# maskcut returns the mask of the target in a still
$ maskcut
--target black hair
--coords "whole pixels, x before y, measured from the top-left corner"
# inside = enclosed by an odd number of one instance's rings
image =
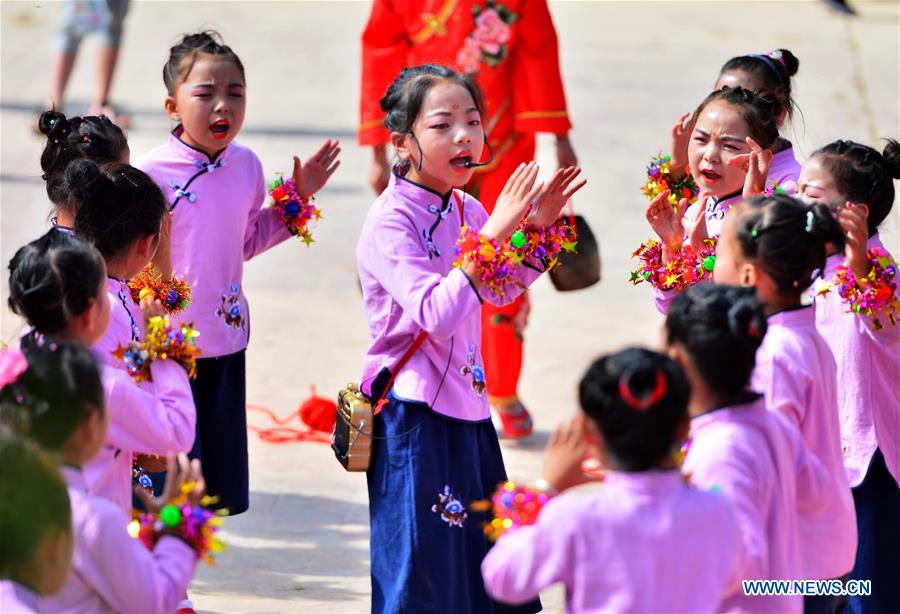
[[[177,87],[189,74],[200,55],[205,54],[221,57],[235,64],[239,71],[242,79],[246,83],[244,66],[236,53],[228,46],[224,44],[221,36],[218,32],[210,30],[183,35],[180,41],[170,48],[169,56],[163,68],[163,79],[169,95],[174,95]]]
[[[40,161],[43,172],[42,177],[45,181],[47,194],[51,202],[58,207],[65,207],[67,194],[65,189],[64,174],[67,167],[74,159],[83,158],[94,160],[98,163],[119,162],[128,148],[128,143],[124,132],[106,116],[74,116],[68,119],[64,114],[49,109],[41,114],[38,123],[41,133],[48,137]]]
[[[682,369],[668,357],[642,348],[630,348],[599,358],[589,368],[579,384],[579,399],[582,410],[596,424],[604,439],[606,448],[622,471],[645,471],[658,467],[670,453],[686,423],[689,385]],[[644,400],[650,406],[636,405],[638,399]],[[623,399],[622,391],[629,397]]]
[[[46,234],[19,249],[9,263],[9,291],[8,304],[12,312],[23,317],[41,334],[56,335],[64,331],[72,318],[83,314],[93,300],[97,299],[100,293],[105,291],[104,282],[106,278],[103,258],[94,247],[65,232],[52,227]]]
[[[29,366],[16,381],[0,389],[0,418],[4,424],[33,439],[42,447],[57,453],[72,434],[93,412],[104,411],[104,394],[96,361],[88,348],[76,342],[48,337],[33,332],[21,338],[20,346]]]
[[[756,262],[775,282],[779,292],[789,295],[798,295],[811,285],[824,268],[826,256],[826,244],[831,243],[839,250],[843,248],[844,238],[840,225],[827,205],[820,203],[806,204],[794,198],[780,194],[769,196],[756,196],[742,204],[736,232],[737,241],[744,256]]]
[[[3,546],[0,550],[0,578],[15,578],[31,564],[41,542],[49,532],[55,529],[62,532],[72,533],[71,508],[66,485],[53,458],[33,442],[9,429],[0,427],[0,542]]]
[[[797,72],[799,68],[799,61],[793,53],[786,49],[778,49],[765,54],[751,54],[733,57],[724,64],[720,71],[720,75],[732,71],[741,71],[747,73],[753,82],[759,86],[758,92],[770,98],[776,99],[782,109],[787,109],[789,115],[793,115],[793,111],[796,107],[792,94],[791,79]]]
[[[109,164],[101,166],[90,160],[83,159],[72,162],[67,169],[65,175],[67,190],[76,205],[75,226],[76,235],[92,243],[108,262],[141,238],[151,235],[159,235],[163,216],[168,208],[165,197],[155,182],[145,172],[126,164]]]
[[[834,180],[837,188],[850,202],[866,204],[869,208],[868,221],[868,230],[870,235],[874,234],[880,224],[891,211],[895,196],[894,179],[900,179],[900,143],[893,139],[885,139],[886,143],[883,154],[875,149],[852,141],[840,140],[831,143],[814,152],[813,156],[820,156],[824,165]]]
[[[729,286],[714,284],[698,284],[679,294],[671,304],[665,323],[668,345],[678,344],[684,347],[706,385],[727,399],[733,398],[746,389],[755,365],[755,355],[768,328],[763,304],[757,299],[754,288]]]
[[[470,78],[442,65],[428,64],[404,68],[390,86],[380,102],[381,110],[385,113],[384,124],[388,130],[394,132],[409,133],[418,117],[426,95],[436,85],[442,81],[449,81],[465,88],[472,97],[477,109],[482,112],[484,108],[481,92],[476,84]]]
[[[740,87],[733,88],[726,86],[709,94],[694,112],[691,122],[695,124],[697,119],[705,108],[712,102],[721,101],[738,108],[742,117],[749,126],[750,136],[764,149],[772,146],[779,137],[777,122],[777,117],[782,107],[776,100],[759,95],[751,90]]]

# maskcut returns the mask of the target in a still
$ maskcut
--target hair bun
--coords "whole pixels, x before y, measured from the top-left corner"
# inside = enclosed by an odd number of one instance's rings
[[[68,121],[65,115],[54,110],[43,111],[38,120],[38,126],[41,133],[47,136],[48,139],[54,140],[62,138],[67,134],[69,130]]]
[[[781,59],[788,77],[792,77],[798,72],[799,66],[799,60],[790,50],[784,49],[780,49],[776,50],[781,54]]]
[[[894,179],[900,179],[900,143],[894,139],[886,139],[886,144],[882,154],[885,161],[885,168],[889,175]]]
[[[82,209],[81,205],[87,201],[92,201],[111,186],[111,182],[103,173],[100,166],[92,160],[84,158],[78,158],[70,163],[67,167],[64,174],[64,180],[67,193],[75,200],[76,218],[78,217],[77,212]]]
[[[736,291],[737,298],[727,312],[727,320],[730,333],[744,344],[755,349],[759,347],[767,328],[767,324],[761,303],[752,294]]]

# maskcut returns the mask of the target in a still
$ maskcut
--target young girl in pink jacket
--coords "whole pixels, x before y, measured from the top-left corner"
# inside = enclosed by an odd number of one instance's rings
[[[71,509],[66,485],[61,476],[58,461],[31,441],[3,425],[0,429],[0,494],[0,539],[0,603],[5,614],[37,613],[40,596],[54,595],[63,587],[71,567],[73,544]],[[27,366],[27,362],[19,350],[0,350],[0,388],[15,381]],[[4,407],[0,412],[4,421],[12,407]]]
[[[739,526],[732,505],[722,494],[692,487],[680,474],[676,449],[688,430],[689,386],[682,369],[671,359],[646,349],[632,348],[599,358],[589,368],[579,384],[579,401],[584,415],[560,427],[551,439],[545,458],[540,490],[550,499],[539,512],[535,523],[509,529],[501,535],[484,560],[482,572],[487,590],[497,600],[511,604],[523,603],[551,585],[562,582],[566,595],[566,612],[716,612],[730,595],[739,590],[746,564]],[[586,479],[579,470],[587,453],[609,470],[601,487],[568,490]]]
[[[713,89],[717,90],[727,86],[732,88],[739,87],[750,90],[766,98],[777,102],[779,107],[775,122],[780,134],[771,147],[773,154],[768,174],[769,179],[792,194],[800,173],[800,164],[796,158],[792,143],[783,136],[784,123],[793,117],[796,106],[793,96],[792,80],[799,68],[799,59],[788,49],[776,49],[769,52],[736,56],[728,60],[721,68]],[[674,175],[679,176],[689,168],[689,145],[692,135],[693,119],[690,114],[684,114],[672,128],[672,152],[670,166]]]
[[[682,470],[700,488],[717,488],[731,500],[737,513],[748,563],[743,572],[742,580],[789,580],[802,577],[799,537],[800,514],[818,513],[830,502],[832,486],[830,475],[805,445],[797,429],[776,412],[767,411],[765,397],[748,389],[756,354],[767,328],[763,307],[752,288],[704,284],[690,288],[673,301],[665,323],[669,354],[684,368],[692,387],[689,408],[691,428]],[[739,593],[722,606],[727,610],[767,612],[801,612],[804,606],[800,595],[761,596]]]
[[[91,352],[78,342],[31,334],[23,338],[21,348],[29,366],[14,381],[0,389],[4,420],[48,450],[59,456],[71,506],[74,547],[72,569],[60,591],[39,601],[39,611],[94,612],[173,612],[181,599],[193,575],[199,551],[183,529],[186,517],[193,517],[193,508],[182,507],[178,521],[162,524],[152,550],[130,535],[127,528],[131,518],[111,502],[89,493],[82,468],[106,444],[108,419],[101,377]],[[186,456],[181,455],[180,472],[171,471],[164,502],[180,491],[182,480],[195,483],[194,499],[202,496],[202,479],[198,464],[188,468]],[[17,475],[3,478],[17,480]]]
[[[137,385],[121,363],[115,365],[110,355],[107,362],[98,360],[109,424],[105,445],[84,464],[84,475],[91,494],[112,500],[123,513],[130,514],[132,503],[132,458],[134,453],[164,454],[189,450],[194,436],[195,414],[186,372],[178,363],[168,359],[154,361],[149,367],[153,382]],[[102,256],[95,248],[72,235],[53,227],[42,237],[19,249],[9,264],[10,307],[16,313],[24,317],[36,334],[78,341],[94,347],[107,333],[113,299],[107,292],[107,268]],[[129,210],[124,200],[122,210]]]
[[[835,141],[816,151],[803,165],[798,194],[802,200],[827,202],[838,214],[846,239],[846,250],[831,249],[822,279],[813,286],[817,328],[834,353],[837,363],[838,401],[841,429],[841,449],[857,512],[859,545],[852,578],[873,580],[872,596],[849,596],[850,609],[855,612],[900,611],[900,556],[900,436],[900,324],[896,324],[900,298],[897,294],[896,262],[884,246],[877,228],[891,211],[895,197],[894,180],[900,177],[900,145],[890,138],[882,151],[851,141]],[[876,301],[866,309],[855,309],[854,304],[874,295]]]
[[[815,307],[802,304],[803,294],[824,268],[826,244],[844,245],[840,227],[828,208],[821,204],[807,205],[790,197],[777,194],[769,197],[755,197],[735,208],[728,216],[719,239],[714,277],[717,282],[754,287],[765,308],[768,330],[757,354],[752,389],[764,393],[768,409],[783,414],[799,429],[807,446],[825,466],[832,480],[831,499],[823,511],[804,515],[800,527],[800,543],[804,577],[811,579],[839,579],[852,569],[857,547],[856,518],[841,452],[835,359],[829,347],[816,328]]]
[[[251,328],[249,308],[243,285],[243,263],[292,237],[273,207],[262,207],[267,197],[267,180],[257,154],[235,140],[243,125],[248,95],[244,67],[238,55],[213,31],[187,35],[171,48],[162,72],[166,88],[165,111],[176,125],[165,144],[141,156],[134,164],[152,177],[162,189],[171,217],[171,258],[173,271],[192,287],[192,300],[182,315],[202,333],[204,355],[197,362],[197,377],[191,384],[197,411],[197,436],[191,454],[205,464],[210,494],[219,497],[219,505],[235,516],[249,508],[249,477],[246,418],[246,377],[245,356]],[[338,141],[329,140],[303,165],[295,156],[293,180],[299,198],[308,203],[338,167]]]

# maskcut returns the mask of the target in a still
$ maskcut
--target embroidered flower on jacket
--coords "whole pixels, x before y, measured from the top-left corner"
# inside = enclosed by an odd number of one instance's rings
[[[517,18],[517,14],[495,0],[487,0],[483,8],[476,3],[473,8],[473,12],[475,19],[475,29],[466,39],[463,46],[457,54],[456,62],[462,72],[472,75],[478,73],[482,62],[492,67],[498,66],[508,55],[508,43],[511,37],[511,26]]]
[[[245,321],[241,313],[239,298],[239,288],[237,282],[232,282],[230,289],[230,293],[223,293],[221,297],[221,306],[215,310],[216,317],[224,317],[225,324],[235,329],[243,329],[245,326]]]
[[[467,516],[466,508],[455,496],[451,491],[449,485],[445,485],[442,493],[438,492],[438,502],[431,507],[432,512],[439,514],[442,520],[446,522],[451,526],[457,526],[462,528]]]
[[[485,377],[483,367],[476,362],[477,350],[476,346],[473,343],[468,349],[467,364],[462,365],[459,370],[460,374],[464,376],[471,375],[472,380],[471,385],[473,389],[478,397],[482,396],[486,387]]]

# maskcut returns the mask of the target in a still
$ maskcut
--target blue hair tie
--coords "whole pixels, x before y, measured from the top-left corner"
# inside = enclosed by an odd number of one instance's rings
[[[806,214],[806,222],[805,231],[811,234],[813,230],[815,217],[813,211],[809,210]]]
[[[774,72],[779,83],[782,83],[783,81],[782,71],[778,68],[773,60],[769,56],[756,54],[748,56],[754,58],[761,60],[766,63],[769,68]]]

